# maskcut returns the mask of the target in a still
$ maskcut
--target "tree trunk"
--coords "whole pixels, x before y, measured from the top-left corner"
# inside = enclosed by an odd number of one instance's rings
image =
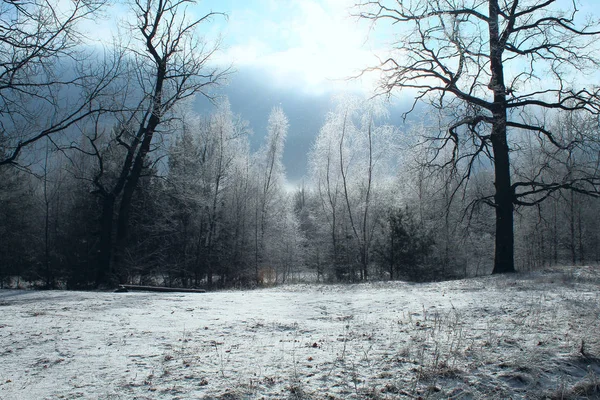
[[[50,262],[50,245],[49,241],[50,215],[49,216],[50,208],[50,199],[48,193],[48,164],[49,150],[48,143],[46,143],[44,171],[43,189],[44,207],[45,216],[44,221],[44,244],[45,254],[44,261],[45,267],[46,289],[51,289],[52,285],[51,269]]]
[[[391,226],[390,241],[389,267],[390,279],[392,281],[393,281],[395,277],[394,278],[395,256],[395,244],[394,237],[393,226]]]
[[[165,59],[157,60],[157,74],[154,91],[154,100],[152,106],[152,112],[146,126],[141,126],[139,130],[143,132],[141,145],[138,151],[124,186],[117,221],[117,239],[114,264],[116,269],[120,269],[122,261],[122,256],[126,242],[128,230],[129,216],[133,195],[144,167],[147,155],[150,151],[150,147],[154,133],[161,121],[161,116],[164,111],[162,103],[162,89],[166,74],[166,68]],[[123,281],[123,275],[119,278]],[[119,274],[123,271],[117,271]],[[154,49],[150,49],[151,53]]]
[[[207,286],[212,289],[213,281],[213,275],[214,271],[213,262],[213,247],[214,237],[216,234],[216,228],[217,210],[219,190],[220,190],[221,178],[222,176],[220,172],[217,175],[215,182],[215,189],[212,204],[212,209],[209,215],[209,228],[206,245],[207,253]],[[219,170],[221,172],[221,167],[219,162]]]
[[[495,254],[493,274],[515,272],[514,260],[513,189],[511,184],[509,150],[507,139],[507,126],[506,89],[504,81],[502,57],[503,48],[499,33],[499,17],[500,9],[497,0],[489,0],[490,67],[491,73],[490,88],[494,94],[493,121],[491,139],[494,157],[495,183],[496,228],[495,243]]]
[[[207,292],[203,289],[187,288],[161,287],[157,286],[150,286],[134,285],[124,284],[119,287],[126,290],[118,290],[121,291],[127,291],[131,290],[136,291],[162,292],[171,292],[194,293],[203,293]]]
[[[257,207],[255,211],[255,215],[254,238],[254,251],[255,283],[260,286],[259,261],[259,217],[258,215],[259,211]]]
[[[580,265],[585,265],[585,251],[583,239],[583,234],[582,213],[582,209],[583,205],[580,201],[578,204],[577,212],[578,234],[578,241],[579,259]]]
[[[121,198],[117,219],[116,247],[115,248],[114,267],[115,271],[119,277],[120,283],[124,283],[125,278],[122,271],[123,255],[128,234],[129,217],[133,196],[142,172],[147,153],[149,152],[154,130],[158,124],[158,120],[153,122],[154,115],[150,119],[149,125],[146,129],[142,143],[132,168],[128,176],[123,190],[123,194]]]
[[[496,224],[495,245],[494,274],[500,273],[515,272],[514,261],[514,242],[513,219],[513,198],[510,177],[509,152],[506,140],[506,127],[504,124],[504,133],[492,138],[495,161],[495,184]]]
[[[558,207],[558,200],[553,199],[553,214],[552,245],[553,252],[552,256],[553,264],[554,266],[558,264]]]

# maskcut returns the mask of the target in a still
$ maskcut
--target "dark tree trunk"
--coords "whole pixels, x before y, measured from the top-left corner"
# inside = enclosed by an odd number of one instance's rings
[[[127,240],[129,223],[129,218],[133,196],[143,169],[147,153],[149,152],[154,130],[158,124],[158,120],[153,123],[154,115],[149,120],[149,125],[146,129],[142,143],[127,179],[123,189],[123,193],[120,202],[117,220],[117,224],[116,243],[114,259],[114,269],[119,277],[120,283],[124,283],[125,278],[122,269],[123,265],[123,255]]]
[[[510,176],[509,152],[506,140],[506,126],[504,126],[504,134],[495,133],[499,136],[493,139],[493,145],[495,161],[495,184],[496,224],[495,245],[494,274],[500,273],[515,272],[514,261],[513,201],[513,197]]]
[[[575,233],[575,207],[574,194],[571,190],[570,194],[569,203],[569,248],[571,255],[571,263],[574,267],[576,264],[577,255],[576,252],[576,247],[575,240],[576,242]]]
[[[514,259],[513,204],[514,197],[511,182],[510,170],[509,149],[507,141],[507,125],[506,89],[504,81],[502,56],[503,48],[499,32],[500,28],[498,23],[500,10],[497,0],[489,0],[490,67],[491,73],[490,88],[494,94],[493,121],[491,139],[493,149],[495,176],[495,199],[496,221],[495,254],[493,274],[515,272]]]
[[[154,92],[154,99],[152,107],[152,112],[146,126],[141,126],[140,129],[143,138],[130,171],[125,182],[121,199],[117,221],[117,232],[114,267],[119,275],[123,274],[122,267],[122,257],[126,242],[128,231],[129,217],[133,195],[144,167],[147,155],[150,151],[150,147],[154,133],[161,121],[161,114],[164,112],[162,102],[162,89],[166,75],[166,65],[164,59],[157,60],[158,68]],[[153,48],[149,48],[150,52],[153,53]],[[122,281],[124,277],[120,275],[120,280]]]
[[[159,287],[160,286],[150,286],[134,285],[124,284],[119,287],[125,289],[125,291],[133,290],[134,291],[139,291],[162,292],[173,292],[194,293],[203,293],[207,292],[203,289],[187,288]]]
[[[557,201],[555,198],[553,201],[553,227],[552,231],[553,237],[552,247],[553,251],[553,265],[558,265],[558,242],[559,244],[558,237],[558,206]]]

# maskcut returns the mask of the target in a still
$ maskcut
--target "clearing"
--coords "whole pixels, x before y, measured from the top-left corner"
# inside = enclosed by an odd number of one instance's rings
[[[0,399],[196,399],[347,399],[446,398],[465,399],[490,398],[600,398],[600,270],[581,266],[569,272],[552,271],[425,284],[382,282],[348,285],[296,285],[249,291],[229,291],[206,293],[126,293],[0,290]]]

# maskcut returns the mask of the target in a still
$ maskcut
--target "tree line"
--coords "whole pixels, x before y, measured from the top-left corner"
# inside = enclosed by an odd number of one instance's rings
[[[9,166],[0,171],[2,214],[1,277],[4,285],[19,277],[42,286],[80,288],[119,282],[187,287],[244,287],[301,281],[354,282],[370,279],[435,280],[490,274],[493,266],[494,232],[493,209],[479,201],[492,193],[489,164],[473,172],[469,187],[461,187],[460,175],[428,165],[429,145],[418,140],[430,127],[418,123],[408,132],[386,123],[386,111],[381,102],[345,97],[328,113],[309,155],[309,170],[303,183],[292,189],[286,183],[282,159],[289,123],[282,108],[276,107],[271,112],[263,145],[252,152],[248,139],[252,132],[247,122],[233,112],[227,100],[220,103],[210,115],[198,115],[188,107],[171,126],[165,151],[153,150],[132,197],[129,232],[118,262],[106,277],[102,260],[103,195],[97,192],[99,168],[96,157],[103,159],[101,183],[108,186],[118,181],[124,149],[114,143],[124,128],[116,126],[95,142],[96,158],[82,152],[67,155],[47,141],[43,153],[43,169],[35,175]],[[587,195],[571,191],[554,193],[537,206],[518,208],[515,229],[516,263],[521,271],[553,265],[599,263],[600,257],[597,244],[600,203]],[[513,159],[517,175],[543,167],[551,179],[562,169],[574,168],[587,154],[572,154],[569,160],[547,159],[537,143]],[[580,121],[557,119],[565,130],[582,129]]]

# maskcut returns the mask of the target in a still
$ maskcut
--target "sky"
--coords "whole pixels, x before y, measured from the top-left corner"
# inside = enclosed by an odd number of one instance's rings
[[[219,51],[212,56],[212,61],[224,66],[231,66],[234,73],[230,75],[226,86],[221,86],[216,94],[228,97],[233,111],[249,121],[254,134],[251,138],[252,149],[258,149],[266,132],[268,116],[273,107],[281,106],[288,117],[290,124],[283,161],[290,184],[299,184],[307,171],[307,155],[328,111],[333,109],[336,97],[341,93],[367,97],[372,96],[377,80],[373,73],[357,77],[365,68],[378,64],[375,46],[382,46],[383,40],[373,40],[375,34],[368,23],[351,15],[356,0],[201,0],[187,9],[187,13],[199,18],[210,12],[221,13],[199,27],[198,32],[209,43],[220,41]],[[128,7],[125,3],[116,1],[107,13],[107,17],[89,26],[89,35],[100,43],[111,40],[115,35],[115,20],[122,27],[118,37],[127,32]],[[202,114],[210,113],[215,108],[200,96],[196,101],[196,111]]]
[[[220,51],[214,55],[213,61],[225,66],[233,66],[234,73],[229,77],[228,85],[221,88],[219,94],[229,98],[233,111],[249,121],[254,133],[251,142],[253,150],[259,147],[265,134],[269,112],[275,106],[281,106],[289,118],[290,126],[283,160],[290,183],[300,182],[307,171],[307,153],[324,120],[327,112],[332,109],[335,97],[341,93],[353,93],[364,98],[373,95],[377,82],[376,74],[372,73],[356,78],[365,68],[379,64],[375,54],[384,54],[394,40],[398,28],[379,24],[375,30],[368,22],[352,16],[357,0],[201,0],[188,10],[200,17],[211,11],[222,13],[226,16],[216,16],[209,23],[201,25],[200,32],[208,42],[220,41]],[[391,104],[391,123],[402,124],[400,115],[409,109],[412,102],[410,93],[405,93]],[[211,104],[199,98],[195,106],[199,113],[211,112]],[[581,15],[589,14],[592,0],[580,1]],[[570,0],[558,0],[558,6],[571,4]]]
[[[307,171],[307,154],[325,119],[326,113],[333,109],[336,96],[349,93],[364,97],[372,95],[377,80],[372,74],[355,79],[366,67],[378,64],[368,24],[351,16],[353,0],[206,0],[198,3],[198,12],[218,11],[227,14],[227,18],[215,17],[210,25],[205,25],[203,33],[209,41],[221,39],[221,49],[215,60],[223,65],[232,65],[235,72],[229,78],[228,85],[218,93],[229,98],[233,111],[249,121],[254,133],[251,139],[251,147],[256,150],[261,144],[265,134],[269,113],[274,106],[281,106],[288,117],[290,125],[283,158],[288,180],[292,185],[299,184]],[[199,98],[195,106],[199,112],[210,112],[208,101]]]
[[[208,37],[214,39],[219,32],[222,38],[222,52],[217,56],[220,61],[233,63],[236,69],[259,69],[264,71],[266,84],[287,89],[292,88],[303,94],[322,94],[338,90],[368,90],[374,83],[371,77],[348,82],[347,78],[357,75],[366,67],[376,63],[371,40],[367,41],[369,34],[369,25],[350,16],[353,0],[251,0],[247,1],[233,0],[207,0],[199,3],[199,9],[226,12],[228,19],[214,19]]]

